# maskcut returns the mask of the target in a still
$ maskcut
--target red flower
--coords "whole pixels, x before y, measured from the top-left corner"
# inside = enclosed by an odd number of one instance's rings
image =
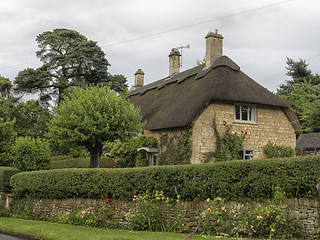
[[[181,233],[181,231],[176,232],[179,233]]]
[[[96,208],[93,209],[96,210]]]
[[[247,132],[244,133],[247,134]]]
[[[106,203],[112,203],[112,200],[110,199],[108,199]]]
[[[113,168],[116,168],[116,166],[113,166]]]

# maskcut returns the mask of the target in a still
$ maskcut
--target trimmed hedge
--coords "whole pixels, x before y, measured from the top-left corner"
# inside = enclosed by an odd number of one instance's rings
[[[147,190],[152,191],[159,190],[164,191],[167,196],[173,198],[175,194],[174,190],[175,186],[183,201],[189,201],[204,200],[208,198],[213,199],[218,196],[231,200],[239,201],[272,199],[279,191],[290,198],[299,197],[316,197],[318,193],[316,187],[320,174],[320,156],[309,156],[296,158],[235,161],[213,163],[194,165],[150,167],[141,168],[111,169],[67,169],[27,172],[16,174],[10,179],[13,190],[17,197],[23,197],[28,196],[40,198],[99,198],[104,199],[109,198],[130,201],[134,196]]]
[[[13,176],[15,174],[20,172],[17,168],[11,167],[0,167],[0,192],[11,192],[10,181],[11,176]]]

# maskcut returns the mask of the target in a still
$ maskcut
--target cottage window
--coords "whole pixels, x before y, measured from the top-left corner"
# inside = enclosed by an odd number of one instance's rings
[[[241,159],[248,160],[252,160],[253,158],[254,152],[255,151],[251,150],[243,149],[245,150],[241,150],[240,153]]]
[[[256,120],[256,107],[252,105],[238,104],[236,104],[234,109],[234,119],[238,121],[242,121],[255,122]]]

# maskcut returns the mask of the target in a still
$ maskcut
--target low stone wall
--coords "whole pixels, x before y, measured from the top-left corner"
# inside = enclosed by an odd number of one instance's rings
[[[99,208],[106,205],[106,200],[92,199],[44,199],[36,200],[33,201],[33,215],[36,217],[51,217],[64,216],[71,212],[88,208]],[[316,232],[319,214],[318,210],[319,206],[319,201],[315,199],[308,199],[304,198],[302,199],[286,199],[280,200],[275,204],[280,205],[287,205],[288,214],[298,222],[302,227],[304,231],[308,236],[312,236]],[[191,229],[196,228],[199,219],[202,213],[206,208],[207,204],[206,202],[179,202],[176,207],[182,210],[185,214],[185,223],[189,225]],[[128,222],[122,217],[131,209],[135,207],[135,202],[125,202],[117,200],[112,200],[112,209],[114,213],[112,220],[119,222],[120,226],[125,228],[128,226]],[[230,208],[236,212],[241,208],[241,204],[236,202],[230,202]],[[2,193],[0,201],[9,202],[8,197],[10,200],[13,196],[9,195],[5,201]],[[268,201],[263,202],[251,202],[250,204],[255,205],[260,204],[267,205]]]

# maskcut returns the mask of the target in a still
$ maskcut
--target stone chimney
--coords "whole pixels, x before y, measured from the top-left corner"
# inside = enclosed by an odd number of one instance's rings
[[[169,76],[170,76],[174,73],[179,73],[180,71],[180,57],[181,55],[178,49],[175,48],[174,47],[168,56],[169,58]]]
[[[139,69],[135,72],[134,76],[135,74],[135,83],[134,88],[136,89],[140,87],[144,86],[144,72],[140,69]]]
[[[224,55],[223,54],[223,37],[220,33],[219,35],[217,28],[215,31],[215,33],[211,32],[208,33],[205,38],[206,38],[206,67],[209,67],[215,59],[216,57]]]

